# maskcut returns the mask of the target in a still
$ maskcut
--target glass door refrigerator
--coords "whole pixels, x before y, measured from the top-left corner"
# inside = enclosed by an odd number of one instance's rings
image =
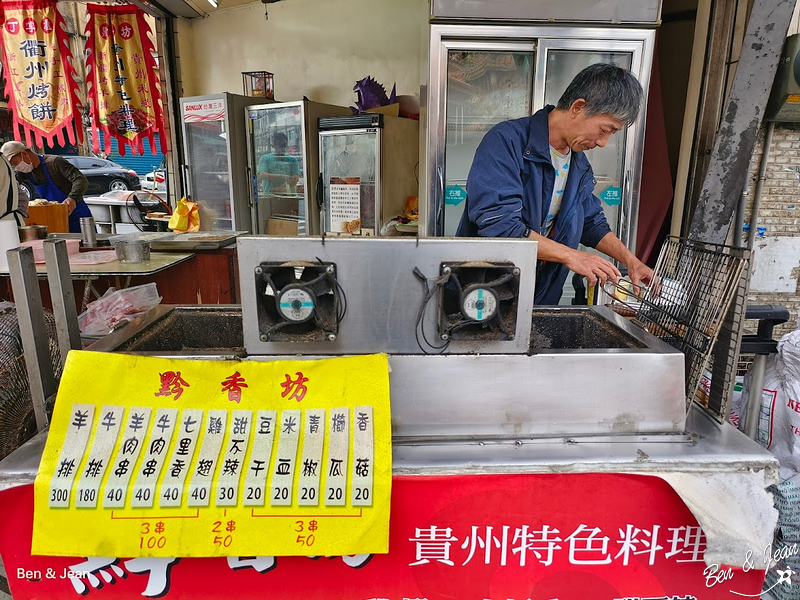
[[[419,121],[373,113],[365,113],[351,116],[323,118],[319,120],[320,175],[320,203],[323,207],[324,231],[329,235],[350,235],[377,236],[391,219],[405,214],[406,201],[410,196],[418,196],[417,171],[419,148]]]
[[[246,111],[248,196],[251,204],[253,228],[256,233],[291,236],[302,235],[318,235],[320,231],[320,213],[315,199],[319,167],[317,119],[321,117],[352,114],[349,108],[303,100],[251,106]]]
[[[477,146],[490,128],[501,121],[527,116],[548,104],[555,104],[572,78],[584,67],[597,62],[611,62],[632,71],[647,93],[651,68],[656,23],[660,14],[660,3],[649,0],[631,8],[627,2],[609,0],[601,10],[586,6],[578,11],[576,3],[540,6],[523,0],[506,0],[489,8],[483,3],[465,3],[454,0],[433,0],[430,38],[428,102],[426,120],[426,160],[424,165],[425,197],[420,199],[427,236],[454,236],[466,202],[466,181]],[[636,228],[645,120],[644,107],[636,123],[612,137],[608,146],[587,153],[597,180],[595,194],[600,198],[610,226],[623,242],[635,248]],[[635,22],[623,29],[602,21],[628,14]],[[574,23],[569,26],[536,23],[553,18]]]
[[[245,133],[245,106],[264,102],[264,98],[255,98],[226,93],[182,98],[180,102],[186,167],[184,173],[188,196],[199,205],[202,230],[224,230],[253,231],[249,203]]]

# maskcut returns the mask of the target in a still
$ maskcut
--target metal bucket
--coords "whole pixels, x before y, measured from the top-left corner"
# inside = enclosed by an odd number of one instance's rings
[[[146,241],[136,240],[124,241],[118,240],[113,242],[118,261],[122,263],[136,263],[148,261],[150,258],[150,243]]]
[[[18,227],[19,238],[21,242],[47,238],[48,232],[48,227],[43,225],[31,225],[29,226],[24,226]]]

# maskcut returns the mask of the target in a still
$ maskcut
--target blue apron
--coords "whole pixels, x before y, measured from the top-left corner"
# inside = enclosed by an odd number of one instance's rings
[[[51,201],[63,202],[69,196],[57,186],[54,183],[45,164],[43,155],[37,155],[39,159],[47,179],[47,183],[42,185],[34,185],[40,197]],[[76,207],[69,216],[69,233],[80,233],[80,217],[91,217],[92,214],[87,204],[82,201],[76,201]],[[31,182],[33,183],[34,179],[31,175]]]

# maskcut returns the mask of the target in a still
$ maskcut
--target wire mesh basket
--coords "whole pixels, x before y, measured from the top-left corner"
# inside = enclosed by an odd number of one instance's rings
[[[743,249],[678,238],[669,238],[663,245],[654,271],[655,277],[648,287],[638,287],[622,279],[619,283],[607,282],[604,290],[612,298],[609,307],[685,354],[686,393],[687,406],[695,397],[701,378],[708,367],[714,344],[735,293],[749,253]]]
[[[15,306],[10,303],[0,303],[0,460],[36,434],[36,423],[17,316]],[[56,381],[61,378],[61,365],[54,317],[51,312],[45,310],[45,325],[48,336],[50,356]],[[52,413],[52,404],[45,407],[48,414]]]

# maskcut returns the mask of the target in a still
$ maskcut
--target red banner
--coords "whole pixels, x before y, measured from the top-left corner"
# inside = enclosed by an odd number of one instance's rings
[[[758,597],[765,574],[764,565],[743,569],[711,568],[702,561],[706,538],[689,510],[669,485],[657,477],[611,474],[529,475],[415,476],[393,477],[389,554],[336,557],[277,557],[265,556],[198,559],[160,558],[72,558],[30,556],[33,511],[32,484],[0,493],[0,550],[14,600],[41,598],[77,600],[81,595],[93,598],[187,598],[389,600],[731,600],[745,594]],[[156,516],[141,518],[142,544],[180,534],[179,525]],[[289,528],[303,536],[320,525],[307,509],[294,516],[275,519],[274,528]],[[246,534],[246,522],[236,524]]]
[[[164,121],[150,29],[141,10],[132,5],[104,5],[88,4],[90,19],[86,29],[89,37],[86,41],[89,90],[93,131],[93,150],[100,152],[100,132],[104,133],[106,154],[111,152],[111,136],[117,139],[119,155],[124,155],[126,144],[136,154],[144,154],[143,139],[147,139],[152,153],[157,154],[154,135],[159,132],[162,148],[165,152]]]
[[[13,114],[14,134],[22,128],[28,145],[43,147],[43,143],[65,145],[64,132],[72,145],[82,138],[81,116],[76,93],[75,75],[63,18],[56,8],[56,0],[3,0],[1,8],[3,50],[2,56],[6,86],[5,92],[9,99],[9,109]]]

